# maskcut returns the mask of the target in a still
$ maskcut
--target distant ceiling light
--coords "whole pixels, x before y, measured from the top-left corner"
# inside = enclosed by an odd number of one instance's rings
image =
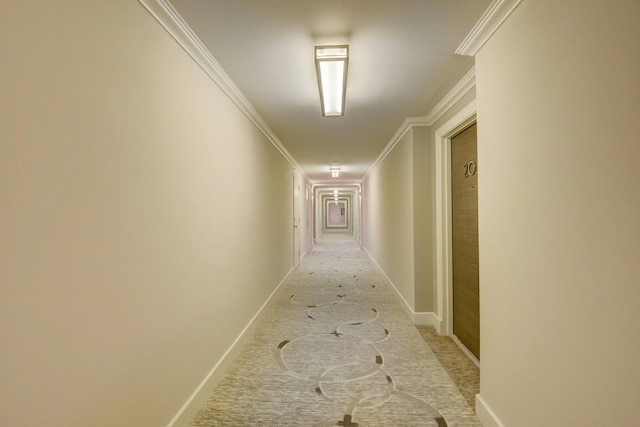
[[[333,192],[336,196],[339,192],[339,189],[338,188],[334,188],[333,191]]]
[[[338,167],[330,167],[331,175],[333,178],[336,178],[340,176],[340,168]]]
[[[346,82],[348,63],[348,45],[338,45],[334,46],[315,46],[315,60],[323,117],[344,116],[346,89]]]

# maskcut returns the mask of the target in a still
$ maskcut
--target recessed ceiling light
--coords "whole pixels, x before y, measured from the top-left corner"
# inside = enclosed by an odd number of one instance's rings
[[[347,45],[338,45],[334,46],[315,46],[315,61],[323,116],[327,117],[344,116],[346,89],[346,79],[347,75],[349,50]]]

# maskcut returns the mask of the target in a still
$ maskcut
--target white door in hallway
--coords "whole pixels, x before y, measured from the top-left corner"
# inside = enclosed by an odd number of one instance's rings
[[[340,201],[336,202],[331,200],[329,200],[327,204],[327,216],[326,223],[328,228],[348,228],[347,217],[347,205],[346,201]]]
[[[478,190],[477,125],[476,123],[451,139],[451,184],[452,230],[453,277],[453,333],[479,360],[480,356],[479,278],[478,253]]]
[[[293,176],[293,247],[293,263],[294,267],[298,267],[300,260],[300,192],[301,194],[300,184],[298,176],[297,176],[294,171]]]

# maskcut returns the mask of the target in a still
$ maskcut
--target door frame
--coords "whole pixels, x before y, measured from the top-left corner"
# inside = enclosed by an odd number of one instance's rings
[[[293,214],[292,212],[293,219],[292,223],[293,237],[293,266],[297,268],[300,263],[300,210],[301,212],[300,205],[300,179],[296,173],[295,168],[293,171]]]
[[[436,194],[435,198],[436,206],[436,278],[437,300],[437,316],[440,323],[436,327],[439,334],[449,336],[453,334],[453,270],[452,247],[452,219],[450,166],[451,162],[451,139],[457,134],[477,121],[476,103],[474,99],[466,105],[454,116],[435,131],[435,186]]]
[[[343,196],[337,200],[337,205],[343,206],[345,210],[344,218],[345,222],[344,225],[329,225],[329,212],[331,204],[336,204],[334,200],[328,197],[325,200],[324,221],[324,225],[325,229],[330,230],[336,230],[334,229],[343,230],[351,230],[351,224],[349,220],[350,213],[349,204],[350,197]]]

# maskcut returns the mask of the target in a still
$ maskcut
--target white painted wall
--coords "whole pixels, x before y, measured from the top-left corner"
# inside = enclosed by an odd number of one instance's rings
[[[435,132],[475,100],[475,85],[465,77],[464,84],[459,83],[425,119],[408,119],[398,131],[399,138],[391,141],[379,163],[367,175],[364,185],[364,221],[363,225],[364,247],[393,283],[399,280],[404,284],[396,287],[406,302],[415,323],[434,325],[439,331],[443,318],[443,296],[439,295],[437,270],[438,266],[437,253],[440,249],[436,240],[437,233],[436,211],[439,207],[436,175],[437,171],[436,144],[439,140]],[[397,213],[389,213],[390,208],[383,201],[389,199],[409,209],[402,214],[404,219],[401,225],[391,218]],[[383,251],[392,245],[394,249],[392,254]]]
[[[481,313],[481,398],[505,426],[640,426],[637,398],[640,394],[640,282],[640,222],[640,169],[637,164],[640,157],[640,2],[633,0],[598,1],[594,0],[525,0],[476,57],[478,122],[480,267]]]
[[[432,205],[434,201],[434,160],[430,132],[431,128],[426,126],[416,126],[411,130],[412,142],[413,201],[414,255],[414,274],[415,312],[435,312],[434,305],[435,249],[432,224],[434,220]]]
[[[0,2],[0,48],[4,64],[0,69],[0,342],[0,426],[161,426],[167,424],[241,332],[292,266],[292,177],[290,165],[138,2],[119,0],[103,2],[69,1],[62,3]]]
[[[412,132],[408,131],[385,158],[369,175],[364,183],[363,211],[366,216],[365,222],[364,243],[365,248],[391,281],[410,309],[415,312],[414,259],[413,190],[413,159]]]

